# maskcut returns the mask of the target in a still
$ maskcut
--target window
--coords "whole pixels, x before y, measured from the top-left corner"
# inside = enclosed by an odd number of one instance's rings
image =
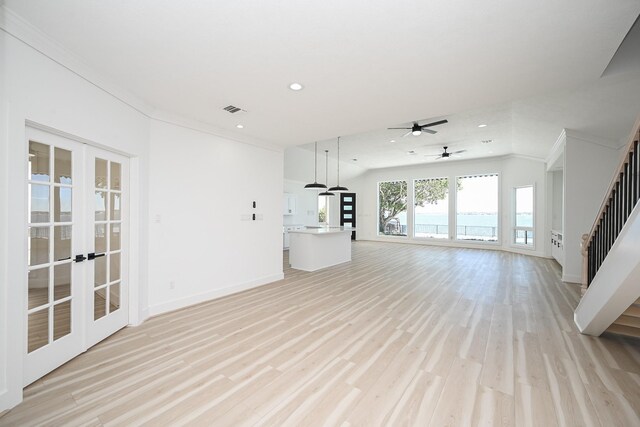
[[[407,236],[407,181],[392,181],[390,182],[380,182],[378,186],[378,203],[379,217],[378,226],[380,235],[386,235]]]
[[[499,187],[497,173],[488,175],[466,176],[459,178],[456,201],[456,238],[460,240],[489,241],[498,241],[498,201]]]
[[[533,186],[525,186],[514,188],[514,216],[513,243],[533,247],[534,240],[533,219],[534,191]]]
[[[414,236],[418,237],[437,238],[448,239],[449,235],[448,226],[449,182],[448,178],[434,178],[430,179],[414,180]]]
[[[322,224],[328,224],[328,204],[329,206],[328,197],[326,196],[318,196],[318,222]]]

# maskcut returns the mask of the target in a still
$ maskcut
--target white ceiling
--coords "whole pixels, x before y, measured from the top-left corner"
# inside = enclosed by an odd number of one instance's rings
[[[640,111],[640,68],[636,72],[603,78],[574,90],[532,97],[451,115],[434,117],[419,121],[421,124],[445,118],[450,122],[430,128],[439,132],[434,135],[426,134],[403,137],[404,131],[382,129],[341,137],[340,159],[366,169],[390,167],[444,161],[436,158],[445,145],[449,147],[449,151],[466,150],[459,158],[447,160],[467,159],[517,154],[542,159],[546,158],[561,132],[565,128],[618,143],[625,142]],[[337,138],[318,141],[319,153],[328,148],[330,157],[336,157]],[[314,150],[313,143],[301,145],[303,149]],[[479,129],[480,124],[488,125]],[[412,150],[417,154],[408,154]]]
[[[553,93],[568,93],[596,83],[640,11],[639,0],[598,0],[482,1],[442,1],[326,0],[322,2],[237,0],[225,2],[206,0],[175,1],[163,0],[5,0],[6,6],[123,88],[159,110],[235,132],[238,121],[244,125],[243,134],[288,147],[343,135],[350,135],[420,119],[446,117],[454,120],[434,138],[421,137],[424,144],[436,145],[462,146],[490,134],[496,142],[491,151],[516,150],[538,152],[514,136],[534,124],[520,118],[523,112],[546,117],[545,101],[521,104],[513,101]],[[239,117],[221,110],[230,103],[248,110]],[[302,92],[291,92],[287,86],[296,80],[306,86]],[[480,132],[477,123],[494,120],[494,125]]]

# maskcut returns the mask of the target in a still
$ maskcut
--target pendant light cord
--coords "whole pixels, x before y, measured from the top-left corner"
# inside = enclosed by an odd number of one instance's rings
[[[317,183],[317,141],[316,140],[315,145],[314,154],[315,152],[314,161],[314,183]]]
[[[340,163],[340,136],[338,137],[337,146],[337,186],[340,186]]]

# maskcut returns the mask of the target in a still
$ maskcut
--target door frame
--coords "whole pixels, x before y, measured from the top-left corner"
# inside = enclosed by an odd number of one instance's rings
[[[128,293],[129,305],[127,314],[128,318],[127,326],[138,326],[148,317],[148,308],[143,308],[141,298],[138,297],[140,292],[140,270],[138,266],[140,257],[140,239],[139,235],[141,207],[139,199],[140,171],[139,158],[131,154],[30,120],[25,119],[22,126],[8,129],[9,140],[21,140],[22,144],[9,144],[7,158],[12,159],[20,158],[20,166],[12,165],[8,172],[9,183],[7,195],[7,205],[15,207],[8,210],[8,224],[13,224],[7,234],[7,247],[12,249],[7,251],[7,283],[12,284],[7,289],[7,299],[18,303],[9,305],[5,319],[13,327],[7,331],[5,352],[0,352],[0,370],[4,364],[7,368],[7,376],[5,384],[7,396],[3,396],[10,407],[14,406],[22,400],[25,374],[24,362],[25,358],[27,323],[26,307],[28,298],[27,286],[28,280],[26,272],[28,270],[26,233],[29,213],[27,196],[28,174],[27,160],[29,149],[29,128],[127,157],[129,161],[129,246],[128,255],[129,275]]]

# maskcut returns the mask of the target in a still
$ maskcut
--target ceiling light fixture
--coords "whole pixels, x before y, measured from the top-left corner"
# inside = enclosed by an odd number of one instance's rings
[[[391,142],[389,143],[393,143],[397,142],[393,139],[389,141]]]
[[[323,184],[317,183],[317,142],[315,142],[315,146],[314,153],[315,151],[314,160],[314,182],[306,185],[305,186],[304,188],[310,190],[320,190],[325,189],[328,187],[327,186]]]
[[[245,128],[244,127],[242,124],[238,124],[237,123],[236,128],[241,129]]]
[[[294,91],[299,91],[303,89],[304,88],[302,84],[296,82],[289,84],[289,88]]]
[[[328,189],[331,192],[335,192],[340,193],[349,191],[347,187],[341,186],[340,185],[340,137],[338,137],[337,144],[337,185]]]
[[[329,150],[325,150],[325,167],[326,165],[325,174],[325,180],[328,184],[328,154]],[[329,191],[325,191],[318,194],[320,196],[335,196],[335,194]],[[324,189],[328,186],[324,185]]]
[[[488,126],[485,124],[481,124],[477,126],[480,128],[483,128]]]

